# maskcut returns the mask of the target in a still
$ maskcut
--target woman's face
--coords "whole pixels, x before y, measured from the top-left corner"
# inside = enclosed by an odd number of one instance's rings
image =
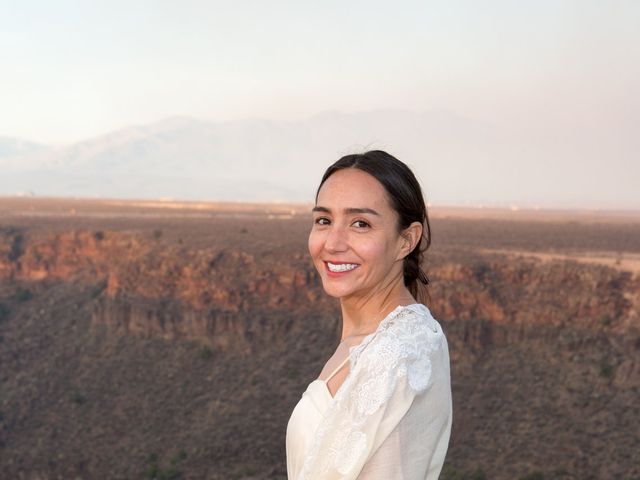
[[[365,297],[384,290],[397,275],[402,275],[402,260],[408,252],[403,247],[408,241],[397,232],[398,216],[389,203],[385,189],[372,175],[355,168],[345,168],[335,172],[324,183],[319,191],[316,205],[313,210],[313,224],[308,241],[309,250],[315,266],[321,277],[324,289],[331,296],[341,298],[350,296]]]

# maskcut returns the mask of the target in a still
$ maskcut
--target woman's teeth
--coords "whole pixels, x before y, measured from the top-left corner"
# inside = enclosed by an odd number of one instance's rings
[[[358,264],[332,264],[331,262],[327,262],[328,267],[330,271],[335,272],[340,272],[352,270],[359,266]]]

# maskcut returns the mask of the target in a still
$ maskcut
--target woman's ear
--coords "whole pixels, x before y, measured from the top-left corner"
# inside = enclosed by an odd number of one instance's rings
[[[397,260],[401,260],[411,253],[421,240],[423,231],[423,227],[422,223],[418,222],[414,222],[401,232],[401,245]]]

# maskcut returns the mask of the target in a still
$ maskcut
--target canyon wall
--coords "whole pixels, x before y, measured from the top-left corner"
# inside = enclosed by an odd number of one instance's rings
[[[0,232],[0,281],[38,282],[55,280],[81,282],[94,285],[96,296],[94,322],[105,325],[114,331],[136,335],[158,335],[167,339],[180,337],[212,341],[231,332],[239,339],[249,332],[269,334],[269,325],[253,325],[249,313],[272,311],[304,311],[313,309],[335,312],[335,303],[324,294],[319,277],[305,252],[261,256],[234,247],[191,250],[181,246],[155,244],[135,234],[105,231],[85,231],[79,230],[30,239],[27,232]],[[428,269],[432,284],[428,306],[437,319],[478,322],[484,326],[463,335],[478,348],[488,342],[518,340],[524,335],[568,327],[621,336],[621,341],[632,342],[639,337],[640,276],[602,266],[589,266],[572,262],[544,262],[499,255],[457,259],[455,254],[440,253],[429,258]]]

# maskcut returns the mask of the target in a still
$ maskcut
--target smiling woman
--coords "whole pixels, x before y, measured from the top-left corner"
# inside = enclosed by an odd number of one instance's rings
[[[437,479],[443,465],[452,426],[452,406],[448,344],[441,326],[422,302],[429,281],[421,266],[422,255],[430,244],[430,229],[422,191],[414,175],[405,164],[382,150],[343,157],[327,169],[318,188],[308,244],[311,257],[320,275],[325,293],[340,300],[343,323],[341,341],[317,378],[310,383],[292,413],[287,426],[286,446],[288,478],[292,480],[327,479]]]

